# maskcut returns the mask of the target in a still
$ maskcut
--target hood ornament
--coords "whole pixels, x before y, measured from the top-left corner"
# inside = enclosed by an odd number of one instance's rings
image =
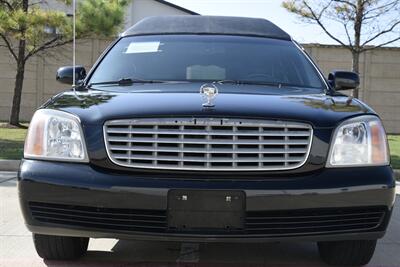
[[[218,94],[218,90],[217,86],[213,83],[211,84],[206,84],[202,85],[200,89],[200,93],[205,103],[203,103],[203,107],[206,108],[211,108],[215,106],[215,105],[212,101],[215,99]]]

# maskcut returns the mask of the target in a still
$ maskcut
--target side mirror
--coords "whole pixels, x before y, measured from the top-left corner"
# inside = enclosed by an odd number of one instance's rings
[[[60,67],[57,71],[56,80],[60,82],[61,83],[72,85],[73,83],[73,67],[71,66],[63,66],[65,67]],[[76,83],[81,80],[83,80],[86,76],[86,71],[84,67],[82,66],[76,66],[75,69],[75,83]]]
[[[330,73],[328,77],[328,81],[333,88],[338,91],[341,90],[345,90],[354,89],[358,87],[360,83],[359,75],[357,73],[348,71],[334,71]]]

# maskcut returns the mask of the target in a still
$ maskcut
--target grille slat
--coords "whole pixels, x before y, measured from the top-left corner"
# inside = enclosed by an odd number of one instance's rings
[[[352,213],[340,214],[340,217],[340,218],[345,219],[349,217],[371,216],[374,217],[378,216],[378,217],[382,215],[382,212],[359,212],[357,213]],[[294,217],[292,216],[264,216],[266,217],[260,216],[253,216],[248,218],[248,221],[267,220],[281,220],[290,219]],[[308,220],[310,219],[314,219],[312,220],[318,219],[325,220],[325,218],[327,218],[338,217],[339,215],[335,214],[323,215],[309,215],[308,216],[296,215],[297,220],[302,219]]]
[[[100,216],[94,216],[91,214],[86,215],[68,214],[63,214],[62,216],[66,218],[71,218],[92,219],[98,219],[105,222],[108,221],[112,222],[113,221],[122,221],[136,223],[148,223],[159,224],[163,224],[163,222],[162,221],[158,222],[155,220],[150,220],[143,218],[144,219],[139,219],[136,217],[126,216],[125,218],[117,217],[107,218]],[[48,217],[52,217],[52,215],[59,215],[59,213],[58,212],[44,211],[32,211],[33,216]]]
[[[143,160],[157,160],[170,161],[174,161],[185,162],[183,161],[192,162],[202,162],[207,159],[204,157],[187,157],[183,158],[177,157],[167,157],[157,156],[153,157],[141,156],[134,157],[136,156],[129,156],[114,154],[115,159],[120,159]],[[266,159],[267,158],[254,158],[240,158],[236,157],[236,159],[232,158],[215,158],[211,161],[214,162],[229,162],[233,161],[238,162],[265,162],[266,160],[269,162],[280,162],[284,161],[289,162],[297,162],[303,158],[296,157],[290,158],[285,159],[284,157],[282,158],[274,158],[270,157]]]
[[[336,224],[335,223],[331,224],[324,225],[320,224],[318,225],[296,226],[284,227],[283,228],[281,224],[277,224],[273,226],[264,227],[250,228],[246,229],[249,231],[256,230],[254,231],[271,230],[273,229],[278,230],[296,230],[313,228],[315,229],[330,228],[340,226],[340,224]],[[343,226],[356,228],[360,226],[367,226],[364,228],[376,227],[376,223],[374,221],[372,222],[366,222],[352,223],[348,223],[342,224]]]
[[[377,227],[376,223],[372,223],[368,224],[364,223],[365,224],[347,224],[341,225],[319,226],[296,227],[290,228],[257,228],[253,229],[251,228],[247,230],[250,234],[269,232],[271,236],[278,235],[283,233],[286,235],[297,233],[334,233],[343,232],[366,231],[376,229]]]
[[[302,221],[290,222],[281,222],[277,221],[273,222],[272,221],[258,222],[248,222],[247,225],[250,226],[255,226],[257,227],[261,225],[277,225],[281,226],[286,225],[291,225],[295,224],[296,225],[309,224],[313,224],[317,223],[322,224],[341,222],[360,222],[365,223],[369,221],[375,222],[375,221],[380,219],[382,217],[378,216],[377,217],[357,218],[342,219],[326,220],[309,220],[301,222]]]
[[[31,202],[30,207],[32,211],[53,211],[58,213],[79,214],[90,214],[96,217],[96,216],[104,218],[106,216],[136,216],[157,219],[164,219],[165,217],[164,213],[160,214],[156,214],[155,212],[149,212],[132,210],[128,213],[124,211],[120,211],[116,209],[111,209],[109,212],[107,209],[101,208],[96,209],[94,208],[88,208],[88,210],[80,209],[75,209],[71,207],[64,205],[51,204],[47,205],[41,203],[35,204],[35,202]]]
[[[156,148],[152,146],[134,146],[130,147],[124,146],[110,145],[109,148],[114,151],[137,151],[160,152],[173,152],[180,153],[178,152],[192,153],[207,153],[208,151],[207,149],[193,148],[185,148],[187,147],[179,148],[174,148],[158,147]],[[296,154],[307,153],[307,149],[290,149],[270,148],[266,149],[262,148],[256,149],[240,149],[240,153],[244,154],[246,153],[253,154],[251,153],[280,154],[289,153]],[[212,153],[238,153],[237,150],[222,148],[213,148]]]
[[[155,229],[161,229],[159,230],[165,229],[165,225],[156,226],[154,225],[150,225],[146,224],[145,228],[140,224],[131,224],[113,223],[109,223],[102,221],[103,222],[94,221],[93,219],[89,220],[70,219],[68,218],[57,218],[45,216],[34,216],[39,220],[45,220],[49,222],[60,223],[64,223],[69,222],[73,224],[87,224],[88,226],[92,226],[96,225],[98,228],[109,227],[117,227],[134,228]]]
[[[227,171],[277,170],[298,168],[304,164],[308,156],[312,140],[312,128],[309,124],[301,123],[277,121],[213,118],[175,118],[173,119],[139,119],[107,121],[104,126],[104,133],[107,152],[111,161],[118,165],[128,167],[161,169]]]
[[[187,135],[206,135],[209,133],[204,131],[186,130],[182,131],[172,130],[153,130],[145,129],[135,130],[137,129],[132,130],[121,128],[110,128],[107,132],[112,134],[116,133],[123,134],[156,134],[163,135],[161,134],[174,135],[178,135],[182,134]],[[309,131],[294,131],[290,132],[280,131],[264,131],[260,132],[248,131],[233,132],[229,131],[213,131],[212,133],[223,136],[231,136],[235,135],[244,136],[301,136],[309,137]]]
[[[235,141],[227,140],[221,140],[213,139],[209,140],[203,139],[191,139],[169,138],[164,138],[159,136],[157,139],[153,138],[136,138],[114,137],[109,137],[108,140],[110,142],[122,142],[145,143],[161,143],[182,144],[180,143],[189,144],[221,144],[244,145],[286,145],[284,144],[293,145],[308,145],[309,141],[307,140],[303,141],[299,140],[287,140],[289,141],[281,140],[264,140],[260,141],[240,140]]]

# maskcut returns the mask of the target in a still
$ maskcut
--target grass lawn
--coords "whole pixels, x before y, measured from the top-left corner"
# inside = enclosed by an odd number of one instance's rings
[[[391,163],[394,169],[400,169],[400,135],[389,135],[388,138],[390,148],[391,158]]]
[[[25,129],[7,128],[4,124],[0,124],[0,159],[20,159],[23,155],[23,147],[26,134],[27,130]],[[392,166],[396,169],[400,169],[400,135],[389,135],[388,137],[390,148],[391,156],[391,160]]]
[[[11,128],[6,128],[5,124],[0,124],[0,159],[21,159],[23,155],[23,148],[27,129]]]

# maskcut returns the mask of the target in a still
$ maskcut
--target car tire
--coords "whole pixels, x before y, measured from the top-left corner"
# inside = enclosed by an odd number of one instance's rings
[[[377,241],[378,240],[350,240],[348,241],[318,242],[318,247],[320,256],[324,262],[331,265],[350,266],[362,266],[367,264],[371,259],[374,253]]]
[[[78,258],[82,256],[86,253],[88,246],[89,238],[83,237],[77,237],[55,236],[44,235],[38,234],[33,234],[33,238],[36,251],[41,258],[48,260],[73,260]]]

